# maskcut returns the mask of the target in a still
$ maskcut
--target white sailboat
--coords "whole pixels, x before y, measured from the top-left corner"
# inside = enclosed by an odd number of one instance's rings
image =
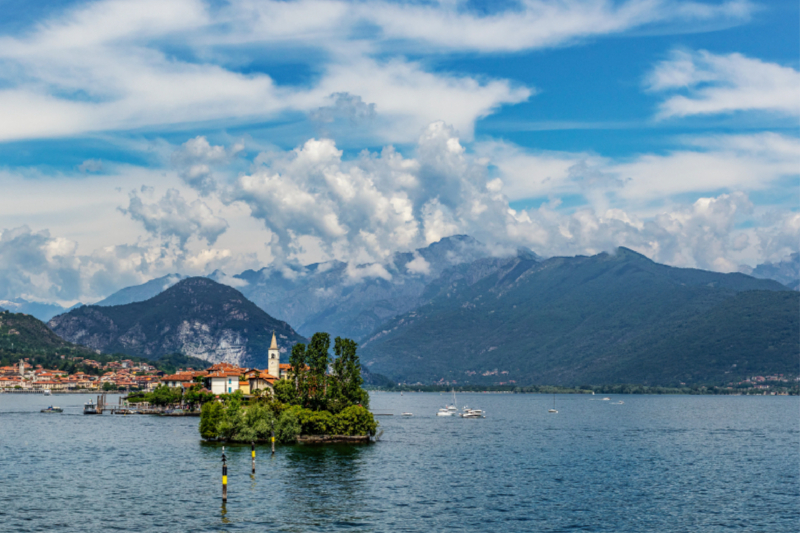
[[[555,408],[555,392],[553,395],[553,408],[549,409],[548,413],[558,413],[558,412]]]
[[[443,408],[439,409],[436,416],[454,416],[458,413],[458,409],[456,405],[456,397],[454,387],[453,389],[453,402],[451,405],[447,405]]]

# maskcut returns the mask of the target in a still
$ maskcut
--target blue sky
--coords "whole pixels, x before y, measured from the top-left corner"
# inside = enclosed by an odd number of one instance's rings
[[[600,252],[623,244],[663,263],[729,272],[780,259],[799,248],[800,224],[798,197],[800,86],[800,8],[796,2],[641,0],[358,2],[323,0],[280,1],[110,0],[90,2],[0,2],[4,15],[0,25],[0,145],[0,277],[6,286],[1,297],[67,302],[96,300],[123,286],[175,271],[194,274],[333,259],[381,263],[394,252],[414,249],[454,233],[469,233],[499,250],[524,245],[545,256]]]

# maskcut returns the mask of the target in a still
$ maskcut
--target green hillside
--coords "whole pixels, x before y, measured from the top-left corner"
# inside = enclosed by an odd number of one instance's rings
[[[659,385],[731,379],[752,372],[797,372],[800,337],[797,321],[798,296],[775,281],[755,279],[741,274],[725,274],[663,266],[622,247],[615,253],[588,257],[554,258],[540,262],[522,257],[513,259],[488,276],[472,275],[469,265],[456,268],[440,279],[431,303],[386,323],[363,344],[362,360],[372,372],[379,372],[395,380],[431,382],[441,379],[467,383],[564,384],[636,383]],[[736,350],[722,349],[736,343]],[[759,291],[751,296],[743,291]]]
[[[32,365],[41,364],[44,368],[64,370],[73,373],[79,371],[90,374],[96,374],[100,371],[70,359],[76,356],[104,363],[122,359],[130,359],[137,362],[148,361],[159,369],[168,372],[174,372],[176,368],[183,367],[206,368],[207,362],[198,359],[174,354],[168,355],[155,361],[119,353],[115,354],[100,354],[84,346],[74,344],[61,339],[42,322],[31,315],[7,312],[0,313],[0,366],[16,365],[20,359],[27,358]]]

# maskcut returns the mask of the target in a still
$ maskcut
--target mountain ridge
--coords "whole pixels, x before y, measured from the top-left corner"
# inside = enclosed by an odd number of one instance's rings
[[[678,324],[689,324],[740,292],[757,290],[779,294],[788,290],[776,281],[760,280],[741,274],[724,274],[660,265],[629,249],[621,248],[615,254],[603,253],[593,256],[557,257],[537,262],[519,257],[505,261],[487,275],[470,273],[477,265],[455,267],[443,275],[430,290],[437,293],[427,305],[393,319],[371,334],[362,346],[362,360],[369,369],[399,381],[423,381],[492,382],[507,381],[573,385],[591,382],[592,376],[625,381],[626,377],[636,382],[648,373],[623,372],[625,364],[619,353],[630,353],[653,366],[657,351],[650,339]],[[687,370],[690,377],[662,376],[663,384],[712,378],[700,360]],[[782,297],[766,296],[763,305],[781,308],[783,321],[794,321]],[[783,367],[794,343],[781,352]],[[729,319],[742,322],[730,308]]]
[[[234,289],[203,277],[185,278],[149,300],[116,306],[85,306],[53,318],[47,325],[59,336],[71,342],[107,352],[117,352],[151,358],[167,353],[178,352],[210,362],[228,362],[246,366],[265,366],[268,348],[273,330],[279,336],[283,359],[294,344],[305,340],[284,322],[274,319]]]

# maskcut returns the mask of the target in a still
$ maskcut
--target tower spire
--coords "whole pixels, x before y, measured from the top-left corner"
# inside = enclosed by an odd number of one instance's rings
[[[270,347],[268,348],[271,350],[276,350],[278,349],[275,332],[273,330],[273,333]]]

